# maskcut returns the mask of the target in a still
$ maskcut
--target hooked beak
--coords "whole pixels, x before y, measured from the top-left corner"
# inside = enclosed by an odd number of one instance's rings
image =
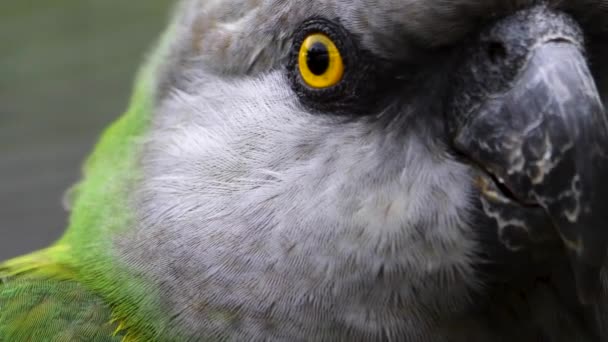
[[[524,52],[518,51],[522,62],[504,90],[491,94],[465,115],[453,119],[452,128],[454,147],[492,176],[502,187],[507,189],[511,198],[523,206],[543,208],[559,235],[570,259],[579,299],[584,304],[591,303],[601,290],[600,271],[604,263],[608,246],[608,177],[608,125],[600,96],[584,56],[584,51],[575,34],[553,34],[550,39],[536,40]],[[507,20],[500,29],[493,31],[493,40],[502,34],[511,35],[510,25],[522,25],[520,20]],[[573,23],[563,16],[555,15],[553,26],[571,27]],[[503,37],[506,61],[510,56],[510,37]],[[535,26],[533,19],[523,25]]]

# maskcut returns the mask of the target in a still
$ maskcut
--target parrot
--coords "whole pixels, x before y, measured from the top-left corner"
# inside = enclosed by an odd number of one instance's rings
[[[139,71],[128,110],[105,130],[83,166],[82,179],[68,192],[69,222],[64,235],[47,248],[0,263],[0,341],[410,341],[414,342],[503,341],[608,341],[608,279],[606,256],[608,249],[608,63],[608,0],[182,0],[176,3],[166,28]]]

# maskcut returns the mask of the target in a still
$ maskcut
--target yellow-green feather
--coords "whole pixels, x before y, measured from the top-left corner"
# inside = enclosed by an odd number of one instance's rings
[[[53,261],[54,254],[63,252],[64,247],[57,246],[9,261],[0,266],[0,342],[43,341],[121,341],[124,337],[120,334],[115,334],[117,323],[111,321],[112,312],[109,304],[77,281],[72,270]]]

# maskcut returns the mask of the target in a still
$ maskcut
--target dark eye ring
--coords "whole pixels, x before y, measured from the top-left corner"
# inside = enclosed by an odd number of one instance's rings
[[[372,53],[360,48],[358,39],[336,21],[329,20],[322,18],[312,18],[302,23],[294,32],[292,49],[287,62],[287,73],[293,89],[302,104],[319,112],[336,114],[357,115],[368,113],[371,106],[380,106],[379,98],[383,97],[383,90],[389,83],[384,84],[384,63]]]

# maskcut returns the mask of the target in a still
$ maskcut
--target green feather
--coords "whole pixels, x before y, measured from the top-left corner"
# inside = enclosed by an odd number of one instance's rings
[[[156,50],[139,74],[129,110],[105,131],[85,165],[83,180],[73,189],[72,208],[69,226],[63,237],[50,248],[0,264],[0,342],[27,341],[137,341],[168,340],[161,334],[170,318],[162,311],[156,289],[149,282],[119,260],[113,250],[113,243],[132,227],[132,216],[128,204],[128,196],[140,176],[137,164],[142,139],[148,128],[156,94],[159,74],[175,30],[172,26],[165,34]]]

